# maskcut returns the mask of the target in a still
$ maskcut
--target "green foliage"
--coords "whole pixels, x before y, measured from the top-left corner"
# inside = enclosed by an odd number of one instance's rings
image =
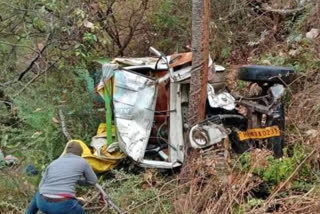
[[[68,130],[73,138],[81,139],[86,142],[90,142],[91,138],[95,133],[97,127],[100,121],[93,107],[93,101],[85,89],[86,85],[84,76],[75,76],[71,71],[63,76],[52,74],[50,78],[46,81],[38,81],[32,89],[27,89],[20,95],[16,96],[13,100],[17,110],[17,117],[21,120],[17,128],[7,127],[1,129],[1,142],[7,153],[15,152],[18,157],[26,157],[27,163],[34,164],[41,169],[49,162],[58,157],[61,153],[64,147],[66,140],[62,133],[61,124],[56,122],[60,120],[58,114],[58,109],[62,109],[65,115],[65,123],[67,124]]]
[[[247,203],[250,207],[260,206],[263,202],[263,200],[255,198],[251,198],[253,199],[249,199]]]
[[[267,62],[267,63],[271,65],[286,66],[294,68],[297,72],[300,72],[305,73],[311,70],[315,70],[319,67],[320,63],[316,57],[316,50],[314,50],[311,46],[310,41],[304,39],[299,42],[298,42],[294,40],[291,42],[295,43],[296,49],[296,56],[292,57],[286,54],[281,55],[281,56],[277,54],[268,54],[262,57],[258,62],[258,63],[263,64]]]
[[[43,21],[45,20],[43,20],[38,17],[34,17],[32,20],[32,27],[39,30],[40,32],[44,32],[46,29],[46,23]]]
[[[75,56],[79,57],[77,56],[79,56],[83,58],[83,59],[87,58],[87,55],[86,46],[82,44],[79,43],[74,46],[75,52]]]
[[[261,64],[265,64],[266,62],[271,65],[277,65],[282,66],[280,65],[285,66],[283,65],[289,66],[289,65],[286,60],[288,59],[282,56],[278,56],[268,55],[263,57],[262,57],[260,61],[257,63]]]
[[[97,42],[97,36],[94,34],[86,32],[83,37],[83,39],[84,41],[90,43],[88,44],[92,44],[96,42]]]
[[[171,0],[165,0],[167,1],[162,1],[158,10],[154,15],[155,15],[154,20],[153,20],[156,27],[158,29],[161,31],[167,31],[171,29],[180,28],[179,25],[179,17],[173,14],[176,9],[176,5],[175,1]]]
[[[247,213],[247,211],[254,207],[262,205],[264,201],[261,199],[254,198],[250,198],[246,203],[240,204],[235,206],[232,211],[232,214],[243,214]]]
[[[250,153],[245,153],[240,156],[239,162],[240,170],[246,172],[252,171],[252,173],[262,178],[263,181],[271,187],[278,185],[282,182],[286,180],[295,170],[307,155],[307,152],[301,145],[297,144],[294,147],[292,156],[288,156],[285,150],[285,154],[283,158],[276,158],[271,155],[267,156],[266,160],[266,164],[257,166],[251,161]],[[309,163],[304,163],[302,167],[298,172],[296,176],[297,179],[309,179],[311,171],[311,167]]]
[[[172,52],[177,50],[186,45],[190,45],[191,35],[190,28],[191,30],[191,1],[185,1],[177,0],[179,1],[167,0],[159,0],[161,1],[156,1],[154,7],[158,9],[154,13],[150,13],[147,17],[148,22],[152,25],[154,37],[153,36],[152,40],[155,44],[154,45],[159,49],[165,52]]]
[[[243,171],[248,171],[250,168],[250,158],[249,153],[244,153],[240,156],[239,160],[240,166],[240,170]]]
[[[292,41],[293,38],[296,37],[296,40],[301,40],[303,36],[300,34],[303,34],[305,30],[305,24],[308,20],[311,14],[309,13],[303,13],[293,16],[290,20],[290,18],[285,21],[285,29],[290,33],[287,39],[287,40],[290,46],[290,40]]]
[[[170,199],[170,195],[163,196],[159,196],[159,187],[153,187],[143,188],[144,181],[142,175],[128,174],[121,170],[115,170],[112,172],[116,175],[116,179],[112,179],[108,181],[108,193],[111,199],[117,203],[120,207],[127,207],[128,209],[133,208],[142,204],[148,201],[150,201],[142,206],[141,206],[136,209],[134,209],[129,213],[137,213],[141,214],[148,213],[173,213],[172,201]],[[158,184],[162,179],[160,176],[155,178]],[[121,188],[118,187],[121,186]]]
[[[0,147],[6,155],[11,154],[17,157],[20,161],[21,167],[16,174],[11,175],[0,173],[0,191],[5,198],[0,200],[23,209],[29,202],[41,177],[41,173],[50,162],[60,156],[64,148],[67,141],[62,132],[58,110],[62,109],[65,117],[65,121],[68,130],[73,138],[84,140],[88,144],[95,133],[100,120],[97,116],[92,99],[87,92],[85,77],[70,71],[61,76],[59,71],[50,74],[50,78],[40,77],[28,87],[26,87],[19,95],[15,91],[20,91],[19,84],[15,85],[18,88],[12,87],[5,91],[9,94],[16,93],[16,97],[11,97],[18,121],[8,125],[4,124],[0,124]],[[33,165],[40,173],[34,177],[27,177],[25,170],[26,165]],[[0,211],[1,213],[8,209],[12,211],[13,207],[6,208],[6,204],[0,204]],[[9,114],[5,108],[0,111]],[[14,194],[17,199],[10,199]],[[65,65],[61,68],[68,70]],[[26,75],[26,80],[30,77]]]
[[[297,165],[297,164],[294,159],[286,157],[281,160],[279,159],[275,159],[274,157],[270,157],[269,156],[268,161],[269,166],[265,169],[262,170],[260,169],[257,170],[257,174],[263,175],[262,176],[264,181],[269,183],[271,184],[278,185],[281,181],[285,180],[288,176],[292,174],[292,173],[295,169]]]
[[[287,42],[289,46],[300,42],[303,40],[303,35],[301,34],[295,34],[293,33],[289,35],[287,39]]]
[[[230,55],[232,49],[230,48],[232,47],[225,47],[223,48],[222,49],[221,56],[222,58],[227,59]]]
[[[275,65],[286,66],[294,68],[298,72],[306,73],[311,70],[315,70],[320,67],[319,59],[317,55],[318,50],[315,47],[313,41],[308,39],[305,36],[306,30],[306,23],[310,17],[311,13],[305,12],[292,17],[292,19],[285,20],[285,28],[289,33],[286,39],[286,46],[281,47],[275,52],[271,51],[267,54],[262,56],[258,62],[264,64],[266,61],[268,64]]]
[[[34,186],[36,186],[38,182],[38,176],[30,177],[26,176],[22,174],[14,172],[10,172],[5,169],[1,172],[9,174],[0,174],[0,213],[24,213],[24,210],[29,202],[29,200],[32,196],[34,192]],[[15,212],[11,212],[8,210],[15,210]]]
[[[238,80],[237,83],[237,89],[240,90],[244,89],[248,84],[248,82],[242,80]]]
[[[241,205],[238,205],[234,207],[232,211],[232,214],[245,214],[246,213],[246,209],[245,206]]]

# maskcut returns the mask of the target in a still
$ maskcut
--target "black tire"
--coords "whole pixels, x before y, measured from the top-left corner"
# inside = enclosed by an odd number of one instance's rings
[[[283,103],[279,103],[274,112],[272,121],[270,121],[269,125],[273,126],[275,125],[279,127],[281,135],[278,137],[273,137],[269,139],[268,140],[268,148],[272,150],[274,154],[275,157],[280,158],[283,156],[283,149],[285,142],[284,138],[285,126],[285,116],[284,105]]]
[[[241,67],[239,73],[238,78],[241,80],[255,82],[261,82],[280,83],[290,83],[293,79],[295,72],[293,69],[285,67],[268,66],[254,65],[247,65]]]

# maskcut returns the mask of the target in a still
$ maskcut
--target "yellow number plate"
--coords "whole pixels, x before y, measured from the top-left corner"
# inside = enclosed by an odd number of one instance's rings
[[[263,139],[273,137],[280,136],[280,130],[278,126],[270,126],[272,127],[260,128],[249,129],[246,131],[239,131],[238,134],[240,141],[243,141],[249,139]]]

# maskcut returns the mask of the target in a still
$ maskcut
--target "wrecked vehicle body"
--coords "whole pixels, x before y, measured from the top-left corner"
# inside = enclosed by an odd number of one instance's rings
[[[187,120],[189,84],[191,73],[192,53],[177,54],[166,56],[154,49],[150,49],[159,58],[117,58],[105,66],[117,65],[112,74],[113,82],[113,91],[112,96],[114,123],[117,128],[117,140],[122,151],[141,166],[159,168],[174,168],[182,165],[185,157],[186,142],[190,142],[190,146],[195,149],[202,149],[223,142],[226,138],[230,139],[231,145],[234,151],[241,153],[260,143],[266,142],[278,157],[282,156],[284,121],[283,101],[284,89],[283,78],[290,79],[294,71],[287,68],[259,66],[245,66],[240,69],[239,79],[252,82],[258,84],[261,89],[260,93],[251,97],[240,97],[232,95],[223,88],[223,81],[212,78],[222,74],[225,69],[221,66],[214,65],[210,58],[209,63],[209,70],[207,92],[206,119],[192,127],[188,127]]]

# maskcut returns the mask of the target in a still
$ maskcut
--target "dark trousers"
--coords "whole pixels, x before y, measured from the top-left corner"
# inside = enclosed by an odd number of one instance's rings
[[[51,214],[85,214],[84,210],[76,199],[71,199],[59,202],[49,202],[42,197],[38,191],[33,198],[26,213],[27,214],[36,214],[38,210],[39,210],[44,213]]]

